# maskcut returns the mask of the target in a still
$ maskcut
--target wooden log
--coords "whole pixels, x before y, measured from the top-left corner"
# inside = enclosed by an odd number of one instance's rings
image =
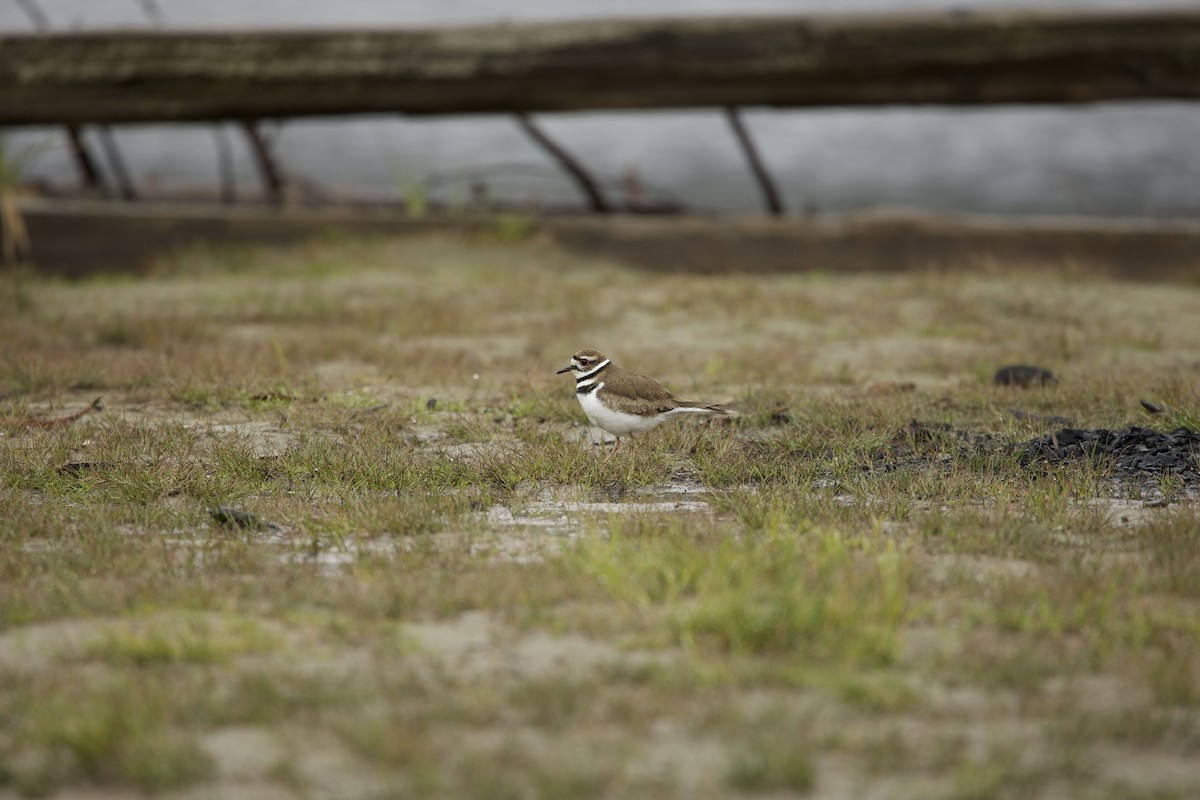
[[[426,30],[225,32],[127,31],[0,37],[0,125],[232,119],[386,112],[429,114],[716,106],[805,106],[902,104],[1076,103],[1135,98],[1200,98],[1200,10],[1030,12],[1007,11],[838,16],[611,21]]]

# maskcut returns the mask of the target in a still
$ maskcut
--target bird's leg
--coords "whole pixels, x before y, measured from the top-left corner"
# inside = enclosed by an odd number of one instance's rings
[[[602,466],[607,464],[608,462],[613,456],[615,454],[621,443],[621,439],[619,436],[615,436],[615,443],[610,450],[608,455],[602,463]]]
[[[627,460],[628,466],[626,480],[632,480],[639,454],[645,447],[639,447],[636,443],[639,437],[634,437],[631,432],[629,435],[631,452],[631,457]]]

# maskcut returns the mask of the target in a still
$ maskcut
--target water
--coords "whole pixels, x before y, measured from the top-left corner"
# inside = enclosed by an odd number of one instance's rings
[[[946,212],[1154,217],[1191,217],[1200,212],[1200,106],[1191,103],[1139,102],[1076,107],[882,108],[795,110],[748,109],[744,116],[791,209],[828,212],[901,207]],[[471,181],[484,180],[490,196],[535,206],[580,202],[570,183],[506,116],[407,118],[398,115],[296,120],[281,127],[277,147],[287,172],[312,180],[329,192],[396,200],[419,192],[450,203],[467,203]],[[619,198],[624,174],[634,171],[653,197],[703,211],[747,212],[761,208],[761,200],[723,116],[714,109],[660,112],[606,112],[538,115],[543,127],[584,162]],[[869,0],[672,0],[650,4],[637,0],[536,0],[504,5],[477,0],[397,3],[383,0],[331,3],[306,1],[156,0],[168,28],[357,27],[547,21],[587,17],[836,11],[845,13],[950,7],[946,2]],[[114,128],[114,135],[140,184],[175,191],[217,185],[217,149],[211,125],[133,125]],[[40,0],[39,6],[58,30],[148,25],[139,0]],[[25,154],[24,175],[34,180],[70,183],[76,179],[60,132],[52,128],[10,130],[5,136],[8,155]],[[1051,4],[969,0],[952,4],[955,8],[1036,7],[1142,7],[1145,3],[1064,0]],[[240,190],[257,192],[257,176],[241,136],[231,128],[228,135]],[[30,31],[30,22],[14,2],[0,4],[0,32]],[[1199,8],[1200,0],[1155,3],[1156,7]]]

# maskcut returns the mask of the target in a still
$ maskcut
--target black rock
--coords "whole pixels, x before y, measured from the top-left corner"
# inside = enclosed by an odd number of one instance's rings
[[[75,477],[80,477],[88,472],[111,469],[116,465],[106,462],[72,461],[74,462],[67,462],[59,466],[58,471],[62,474],[69,475]]]
[[[793,418],[789,412],[789,407],[783,403],[778,403],[768,414],[768,419],[771,424],[776,425],[785,425],[794,422]]]
[[[1046,385],[1056,383],[1057,379],[1052,372],[1044,368],[1030,365],[1017,364],[1001,367],[995,374],[993,380],[996,385],[1025,387]]]
[[[281,530],[280,526],[273,523],[262,520],[252,513],[225,506],[217,506],[207,510],[209,514],[219,524],[229,527],[260,530],[268,529],[273,530]]]

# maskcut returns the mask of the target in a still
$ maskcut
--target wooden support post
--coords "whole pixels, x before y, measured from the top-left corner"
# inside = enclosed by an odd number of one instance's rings
[[[88,188],[104,196],[108,195],[106,184],[86,143],[79,124],[68,123],[65,127],[69,148],[84,185]],[[18,0],[17,4],[24,12],[39,33],[48,33],[50,29],[50,20],[34,0]]]
[[[18,5],[30,20],[36,30],[40,32],[48,31],[50,27],[50,23],[49,19],[37,4],[32,0],[16,0]]]
[[[555,142],[531,120],[526,113],[520,112],[515,116],[521,128],[559,164],[570,176],[587,199],[589,209],[596,213],[609,213],[611,209],[594,178],[579,161]]]
[[[758,184],[768,210],[772,216],[781,216],[786,212],[779,192],[760,155],[754,142],[740,117],[739,109],[728,106],[725,110],[726,116]]]
[[[272,205],[282,205],[284,198],[284,180],[268,144],[258,126],[257,121],[249,120],[244,120],[239,123],[249,143],[262,178],[267,199]]]
[[[136,189],[127,169],[110,127],[106,125],[101,125],[98,130],[98,137],[105,154],[109,169],[117,185],[117,190],[123,200],[132,201],[137,199]]]
[[[165,21],[162,11],[155,0],[138,0],[138,3],[151,25],[156,28],[160,28],[164,27]]]
[[[223,124],[219,123],[213,129],[214,141],[216,145],[221,203],[230,204],[236,203],[236,176],[232,161],[232,147],[228,132]]]
[[[96,161],[86,143],[80,126],[72,124],[65,126],[70,151],[85,186],[103,196],[109,196],[107,184],[97,165]]]

